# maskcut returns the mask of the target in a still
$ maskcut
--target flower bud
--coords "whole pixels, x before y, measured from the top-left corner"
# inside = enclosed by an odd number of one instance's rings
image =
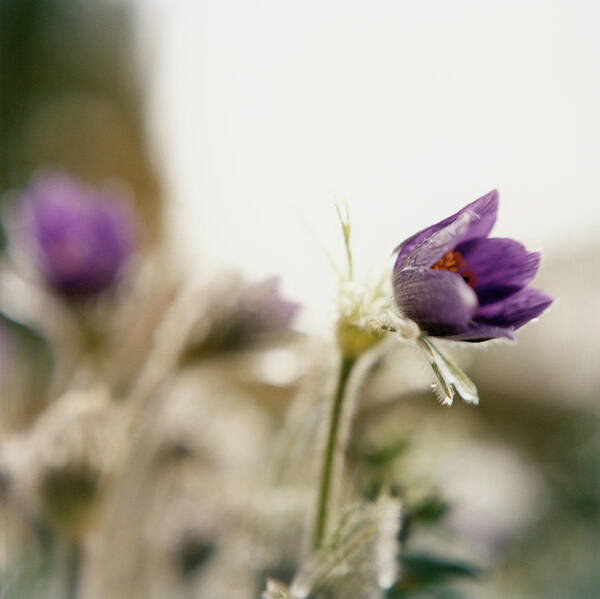
[[[96,190],[69,175],[59,172],[48,172],[36,176],[28,188],[23,192],[26,241],[37,265],[49,286],[67,296],[91,296],[103,291],[113,283],[131,253],[133,245],[133,230],[132,221],[121,196],[113,190]]]

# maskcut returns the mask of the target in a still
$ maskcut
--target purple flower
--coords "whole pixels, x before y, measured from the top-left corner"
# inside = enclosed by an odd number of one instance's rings
[[[281,282],[280,277],[275,275],[249,285],[242,292],[239,299],[239,313],[240,320],[251,322],[254,329],[264,332],[282,330],[289,327],[300,307],[299,303],[287,300],[282,296],[279,289]]]
[[[101,191],[89,187],[84,183],[64,173],[54,172],[38,175],[24,192],[26,227],[35,258],[49,285],[67,296],[89,296],[102,291],[112,284],[132,250],[133,242],[133,222],[121,198],[113,191]]]
[[[289,332],[291,324],[300,308],[300,304],[285,299],[280,292],[280,277],[274,276],[249,284],[236,276],[227,276],[214,279],[206,293],[205,307],[201,317],[189,336],[188,347],[184,360],[193,360],[203,356],[229,351],[241,350],[273,340]]]
[[[280,293],[280,277],[273,276],[252,284],[240,290],[234,311],[230,316],[222,331],[224,335],[223,346],[228,347],[238,347],[247,345],[260,339],[278,335],[289,328],[300,308],[300,304],[285,299]]]
[[[547,293],[527,286],[538,271],[540,256],[538,252],[529,252],[517,241],[507,238],[487,238],[496,220],[498,205],[498,193],[495,189],[468,205],[455,214],[423,230],[404,241],[395,250],[398,254],[393,273],[393,286],[396,303],[403,315],[415,321],[427,335],[467,341],[481,341],[501,337],[514,339],[514,331],[542,313],[554,301]]]

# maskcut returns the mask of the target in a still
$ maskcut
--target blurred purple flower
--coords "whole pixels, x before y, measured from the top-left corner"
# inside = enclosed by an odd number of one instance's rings
[[[23,194],[26,218],[26,229],[31,238],[36,259],[49,285],[68,296],[89,296],[102,291],[112,284],[132,250],[134,237],[132,219],[121,197],[114,191],[102,191],[91,188],[81,181],[62,172],[49,172],[36,176]]]
[[[197,330],[191,333],[187,357],[192,359],[205,354],[212,354],[224,351],[245,349],[261,342],[272,340],[286,333],[300,308],[300,304],[284,299],[279,292],[280,279],[277,275],[249,285],[238,277],[213,283],[211,291],[212,297],[208,301],[206,315],[199,321]]]
[[[246,337],[254,337],[282,331],[290,326],[300,307],[299,303],[286,300],[281,295],[279,290],[280,282],[280,276],[272,276],[259,282],[249,285],[242,291],[238,300],[238,308],[236,318],[238,333]]]
[[[527,252],[522,244],[512,239],[487,237],[495,223],[498,207],[498,193],[495,189],[451,216],[423,230],[404,241],[395,250],[398,254],[393,273],[393,288],[396,302],[403,315],[413,320],[429,335],[467,341],[481,341],[502,337],[512,339],[514,331],[542,313],[554,301],[547,293],[527,286],[538,271],[540,256],[538,252]]]
[[[289,328],[300,307],[298,303],[286,300],[281,295],[279,289],[281,279],[277,276],[273,276],[258,282],[248,285],[241,289],[235,303],[234,310],[220,328],[222,336],[221,345],[227,349],[244,347],[261,340],[281,334]]]

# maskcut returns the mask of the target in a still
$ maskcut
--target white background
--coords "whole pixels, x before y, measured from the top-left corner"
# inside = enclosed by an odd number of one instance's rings
[[[495,234],[514,238],[554,255],[595,240],[599,233],[600,100],[599,3],[590,1],[462,1],[236,0],[138,0],[136,7],[141,56],[150,73],[149,118],[157,162],[168,180],[170,237],[179,256],[199,272],[222,263],[241,267],[251,278],[281,272],[287,294],[306,303],[303,324],[311,329],[327,321],[336,283],[322,246],[342,264],[341,238],[336,227],[334,201],[348,202],[353,223],[359,272],[377,274],[389,264],[389,253],[404,237],[454,211],[496,186],[501,192],[501,211]]]

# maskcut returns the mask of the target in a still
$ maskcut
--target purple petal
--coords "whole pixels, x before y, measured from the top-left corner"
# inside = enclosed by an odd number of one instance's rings
[[[475,293],[458,274],[448,271],[417,268],[413,269],[400,269],[394,273],[393,287],[396,302],[403,315],[415,321],[427,333],[436,336],[442,336],[454,334],[461,332],[467,328],[478,308],[478,301]]]
[[[108,191],[97,191],[74,178],[62,173],[45,173],[36,177],[24,195],[24,217],[30,238],[34,243],[40,267],[49,283],[55,288],[69,295],[92,294],[102,290],[112,283],[133,248],[133,226],[132,219],[119,195]]]
[[[515,339],[512,328],[508,327],[501,327],[473,322],[468,327],[465,331],[454,335],[450,335],[445,338],[460,341],[468,341],[473,342],[484,341],[497,338],[505,338],[511,340]]]
[[[498,302],[480,307],[475,316],[476,322],[486,324],[502,327],[510,327],[517,329],[538,316],[553,302],[553,298],[543,291],[532,288],[526,288]]]
[[[276,275],[247,286],[240,295],[237,318],[244,323],[244,327],[253,329],[257,332],[280,331],[290,327],[292,322],[300,309],[300,303],[286,300],[280,293],[281,278]]]
[[[471,211],[461,213],[454,222],[434,233],[423,240],[409,252],[398,256],[393,270],[399,269],[420,267],[428,268],[435,264],[445,253],[452,249],[461,241],[471,225],[473,221],[477,219],[476,215]]]
[[[527,252],[524,246],[515,240],[504,238],[481,238],[462,243],[455,248],[462,256],[466,264],[466,268],[475,275],[475,289],[481,305],[495,302],[514,294],[532,281],[539,267],[540,256],[538,252]]]
[[[459,216],[465,212],[473,212],[477,217],[471,224],[468,231],[462,239],[464,241],[486,236],[491,230],[496,220],[499,199],[497,190],[493,190],[469,204],[451,216],[431,226],[426,228],[405,240],[394,251],[394,253],[398,252],[398,259],[410,252],[425,239],[429,237],[433,234],[453,223]]]

